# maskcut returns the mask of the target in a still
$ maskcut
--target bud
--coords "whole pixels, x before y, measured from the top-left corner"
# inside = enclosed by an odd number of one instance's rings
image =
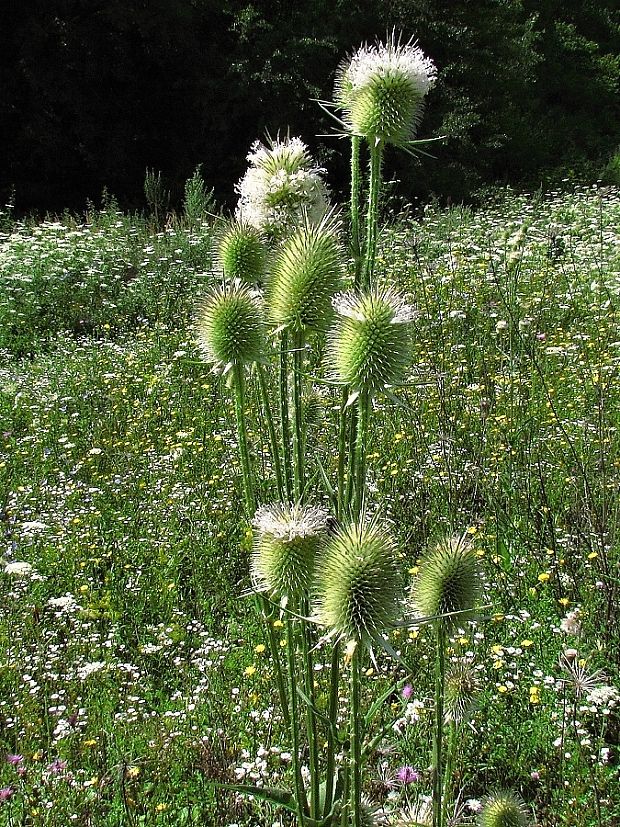
[[[444,618],[444,623],[449,626],[462,622],[467,617],[463,613],[473,609],[479,597],[481,589],[480,575],[477,558],[471,546],[464,537],[454,537],[441,541],[423,557],[418,577],[412,588],[412,600],[418,612],[423,616],[434,616],[457,612],[462,613],[454,617]]]
[[[480,685],[477,674],[469,664],[460,662],[453,665],[448,671],[445,677],[444,709],[446,722],[452,721],[459,726],[467,720],[475,709],[480,691]]]
[[[252,363],[262,356],[264,341],[264,323],[262,309],[256,296],[245,286],[236,281],[228,285],[213,288],[202,301],[197,311],[195,324],[197,343],[205,359],[226,372],[231,366]]]
[[[363,643],[371,642],[375,637],[390,628],[398,613],[400,590],[400,574],[395,545],[387,533],[375,524],[352,523],[341,528],[329,544],[318,568],[316,584],[316,601],[318,621],[348,642]]]
[[[355,390],[373,393],[381,390],[387,385],[402,381],[410,362],[410,323],[413,318],[413,309],[405,303],[401,296],[390,287],[359,294],[351,292],[338,295],[334,301],[334,306],[338,314],[334,325],[330,331],[326,357],[329,368],[334,378]]]
[[[220,228],[214,239],[216,257],[226,280],[233,280],[237,279],[244,283],[259,284],[263,283],[265,272],[265,249],[260,232],[248,223],[238,219],[233,219],[224,223]]]
[[[476,824],[480,827],[527,827],[529,820],[527,809],[521,798],[511,791],[500,791],[491,794],[484,799],[482,809],[477,817]]]
[[[339,226],[329,215],[316,226],[306,219],[281,245],[276,255],[267,286],[266,295],[269,319],[280,328],[289,328],[297,332],[309,330],[324,330],[328,325],[332,315],[332,300],[341,283],[344,272],[344,260],[337,234]]]

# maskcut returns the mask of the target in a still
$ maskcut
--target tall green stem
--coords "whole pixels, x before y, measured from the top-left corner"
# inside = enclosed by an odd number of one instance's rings
[[[268,388],[265,376],[265,371],[262,365],[257,363],[257,372],[264,416],[267,427],[269,438],[273,465],[278,493],[279,498],[283,501],[285,494],[284,480],[278,442],[272,415]]]
[[[289,417],[288,363],[288,333],[284,330],[281,334],[280,361],[280,413],[284,463],[284,472],[286,496],[289,501],[293,501],[293,485],[291,451],[291,439]]]
[[[304,450],[303,427],[302,382],[303,350],[303,333],[295,333],[293,339],[294,344],[293,363],[293,403],[294,415],[293,442],[294,466],[294,494],[297,502],[301,502],[304,486]]]
[[[359,288],[361,281],[362,262],[361,251],[360,228],[360,212],[361,178],[360,159],[361,137],[353,135],[351,138],[351,200],[350,204],[351,222],[351,252],[354,262],[354,284],[355,288]]]
[[[357,435],[355,447],[355,487],[354,510],[355,519],[360,516],[364,499],[364,493],[366,477],[366,460],[369,418],[370,416],[371,398],[367,391],[361,392],[358,400],[359,404],[359,417],[357,425]]]
[[[445,657],[446,635],[445,625],[440,618],[436,623],[436,651],[435,674],[435,731],[433,747],[433,827],[442,827],[443,819],[443,807],[442,803],[443,789],[442,763],[443,759],[444,702],[445,682]]]
[[[380,140],[370,146],[370,175],[365,247],[362,277],[362,287],[368,290],[373,286],[376,254],[378,221],[379,201],[381,182],[383,151],[383,144]]]
[[[289,617],[287,621],[287,664],[289,699],[289,714],[292,745],[292,756],[296,795],[298,827],[304,827],[307,808],[307,801],[301,769],[300,744],[298,724],[299,724],[297,689],[295,662],[295,638],[293,624]]]
[[[344,509],[345,481],[347,438],[347,428],[349,421],[348,414],[349,410],[346,406],[349,394],[349,388],[347,386],[343,388],[339,416],[339,430],[338,443],[339,447],[338,456],[337,485],[337,518],[342,519]]]
[[[236,364],[233,368],[233,378],[235,409],[235,415],[237,428],[238,446],[241,464],[245,507],[249,520],[253,517],[255,509],[254,487],[249,455],[245,411],[244,373],[242,365]]]
[[[327,817],[333,806],[333,799],[336,768],[336,750],[337,742],[335,736],[337,729],[337,723],[339,692],[340,664],[340,644],[337,640],[332,650],[330,690],[328,711],[329,727],[327,737],[327,756],[325,800],[324,804],[323,817]]]
[[[304,621],[301,628],[302,642],[302,654],[304,666],[305,688],[306,695],[310,702],[306,709],[306,718],[309,753],[310,785],[310,814],[313,819],[317,819],[320,814],[320,772],[318,742],[317,722],[314,710],[315,706],[314,670],[313,665],[311,633],[310,624]],[[306,597],[302,602],[301,609],[303,616],[308,616],[310,612],[309,603]]]
[[[362,764],[361,697],[361,646],[358,641],[351,658],[350,695],[351,708],[350,713],[351,771],[351,803],[352,807],[351,818],[351,827],[362,827],[361,801],[362,797]]]
[[[445,759],[445,766],[443,786],[443,816],[444,824],[448,824],[448,812],[452,802],[453,794],[452,774],[455,752],[456,754],[458,728],[455,721],[451,720],[449,724],[449,732],[447,753]]]

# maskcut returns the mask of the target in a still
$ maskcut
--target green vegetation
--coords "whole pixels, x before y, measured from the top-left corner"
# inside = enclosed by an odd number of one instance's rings
[[[213,781],[291,788],[290,746],[280,711],[267,636],[255,620],[251,598],[239,599],[250,588],[251,532],[240,516],[245,500],[232,395],[202,361],[194,339],[192,309],[210,287],[210,228],[160,231],[109,208],[79,223],[69,219],[37,225],[13,224],[1,238],[0,263],[3,360],[0,375],[3,560],[0,577],[0,822],[9,825],[244,825],[289,823],[282,810],[213,785]],[[413,366],[395,402],[377,394],[368,423],[367,488],[391,526],[403,575],[416,574],[434,541],[465,529],[483,572],[483,600],[491,608],[446,629],[445,697],[457,734],[446,785],[463,819],[495,824],[505,807],[518,825],[534,813],[544,827],[602,827],[619,819],[620,677],[618,503],[620,368],[618,330],[620,190],[591,188],[533,196],[499,192],[483,211],[426,209],[421,216],[401,216],[379,232],[374,277],[389,277],[418,310],[413,327]],[[372,731],[386,735],[367,755],[362,783],[369,818],[410,825],[428,818],[433,765],[435,627],[394,629],[388,640],[414,673],[380,653],[364,667],[360,705],[373,712]],[[334,441],[342,391],[316,383],[305,438],[332,480],[338,476]],[[258,384],[248,377],[244,409],[252,463],[263,463],[271,447]],[[318,710],[326,706],[324,643],[314,653]],[[255,492],[259,503],[277,500],[276,481],[266,463]],[[117,278],[121,260],[138,268],[134,282]],[[100,281],[108,303],[88,299]],[[76,324],[91,307],[93,329]],[[326,507],[319,479],[311,490]],[[279,643],[287,622],[272,624]]]

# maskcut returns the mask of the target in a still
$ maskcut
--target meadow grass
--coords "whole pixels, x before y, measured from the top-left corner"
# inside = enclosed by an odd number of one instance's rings
[[[3,565],[0,571],[0,825],[286,825],[287,815],[214,786],[213,781],[286,786],[291,766],[263,635],[247,600],[251,531],[241,519],[243,494],[232,402],[221,380],[200,362],[192,331],[192,307],[210,282],[209,227],[152,229],[111,209],[82,223],[70,220],[13,226],[0,240],[0,386]],[[465,527],[485,571],[484,616],[451,630],[447,660],[470,663],[481,688],[474,713],[461,732],[452,778],[460,818],[473,820],[481,796],[492,788],[517,790],[544,826],[612,825],[620,816],[618,770],[620,655],[618,567],[620,190],[592,188],[533,197],[504,192],[484,209],[425,210],[420,217],[397,216],[380,231],[375,275],[394,277],[416,307],[413,369],[396,405],[377,400],[370,428],[367,482],[399,541],[403,572],[415,573],[427,542]],[[431,630],[394,631],[392,642],[412,669],[411,682],[385,700],[373,725],[388,737],[369,757],[365,791],[392,824],[421,812],[432,787],[433,645]],[[333,479],[337,470],[333,446],[325,437],[339,416],[339,391],[318,384],[307,441]],[[248,382],[247,413],[254,462],[265,463],[268,441],[254,384]],[[364,677],[368,704],[406,671],[380,656]],[[261,467],[260,502],[275,498],[269,466]],[[317,704],[325,703],[320,648],[316,654]]]

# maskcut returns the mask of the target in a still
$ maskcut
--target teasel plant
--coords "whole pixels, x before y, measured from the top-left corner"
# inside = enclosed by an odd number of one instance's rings
[[[425,94],[434,84],[435,68],[412,41],[403,43],[393,34],[388,43],[363,47],[340,67],[333,106],[341,113],[342,134],[352,141],[350,244],[345,243],[343,213],[331,207],[322,171],[300,139],[288,137],[252,145],[247,173],[238,184],[239,203],[234,217],[221,222],[213,242],[217,284],[206,293],[196,314],[196,337],[203,359],[224,376],[233,396],[244,508],[254,538],[248,594],[254,595],[264,618],[283,724],[290,735],[292,790],[236,784],[223,785],[291,811],[300,827],[363,827],[374,822],[373,808],[363,794],[365,764],[385,733],[375,722],[394,686],[364,710],[362,680],[365,664],[381,650],[409,674],[413,672],[389,642],[394,629],[430,623],[436,638],[433,800],[433,827],[445,827],[455,735],[444,752],[446,729],[452,734],[466,719],[475,682],[445,669],[449,630],[472,613],[480,597],[480,577],[474,552],[462,536],[443,539],[425,555],[408,603],[401,574],[402,561],[396,542],[367,497],[367,462],[373,401],[407,382],[415,311],[394,287],[374,277],[383,151],[390,144],[413,152]],[[336,482],[308,448],[311,422],[320,418],[321,396],[313,389],[318,386],[341,389],[337,431]],[[251,446],[247,421],[248,387],[257,393],[268,438],[273,480],[259,480],[254,460],[261,446]],[[319,704],[314,665],[318,648],[331,666],[324,673],[325,705]],[[363,186],[360,159],[362,144],[368,147],[370,162],[367,186]],[[311,347],[323,353],[323,373],[312,378]],[[283,646],[274,633],[276,618],[286,631]]]
[[[448,803],[444,798],[444,775],[446,766],[451,767],[453,755],[445,762],[444,750],[446,717],[453,719],[459,708],[455,697],[456,683],[449,684],[448,701],[446,705],[446,653],[449,632],[459,623],[471,618],[481,596],[482,579],[477,557],[473,546],[466,535],[443,538],[428,550],[421,560],[418,576],[411,589],[411,600],[414,610],[422,616],[432,618],[435,635],[435,718],[433,744],[433,827],[445,827]]]

